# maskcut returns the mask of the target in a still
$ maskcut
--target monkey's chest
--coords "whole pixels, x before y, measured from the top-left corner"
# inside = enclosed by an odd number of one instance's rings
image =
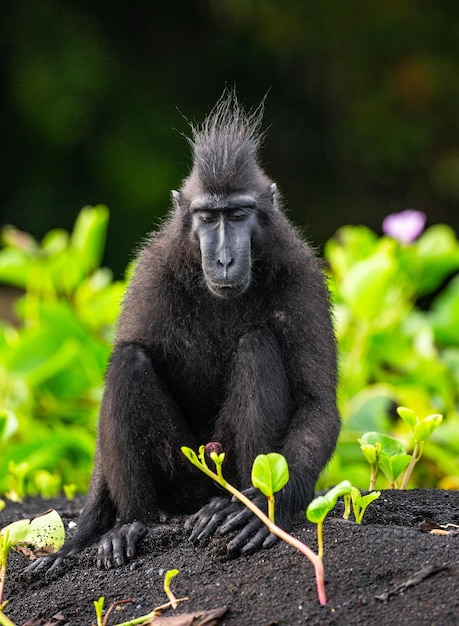
[[[235,341],[229,340],[221,341],[203,333],[197,333],[187,339],[187,334],[182,333],[179,341],[175,341],[172,350],[165,345],[161,351],[160,375],[174,401],[178,406],[189,424],[197,426],[195,430],[207,423],[213,423],[224,401],[227,391],[227,381],[229,380]]]

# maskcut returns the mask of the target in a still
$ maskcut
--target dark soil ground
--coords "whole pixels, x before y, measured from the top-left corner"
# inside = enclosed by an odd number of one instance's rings
[[[446,626],[459,624],[459,534],[433,535],[420,529],[421,521],[428,519],[440,525],[459,524],[459,492],[432,490],[384,491],[379,499],[370,505],[361,526],[341,520],[342,503],[324,525],[327,605],[322,606],[318,603],[313,569],[309,561],[291,546],[280,543],[273,548],[248,557],[228,558],[226,551],[227,538],[215,538],[195,547],[188,541],[182,518],[175,518],[159,529],[152,530],[140,546],[138,555],[130,565],[111,571],[96,571],[94,548],[88,549],[79,559],[67,562],[59,573],[46,580],[42,574],[24,576],[22,572],[27,563],[26,558],[13,552],[9,557],[5,596],[10,601],[5,612],[18,626],[41,613],[48,619],[58,613],[62,613],[60,624],[88,626],[95,623],[93,601],[104,595],[106,609],[116,600],[131,599],[130,603],[110,615],[109,624],[113,625],[143,615],[167,600],[162,590],[164,570],[176,568],[181,571],[171,584],[177,597],[190,597],[175,612],[169,609],[162,615],[169,616],[227,606],[229,611],[218,623],[223,626],[314,625],[375,625]],[[0,515],[0,527],[19,518],[32,516],[53,507],[61,513],[66,523],[76,520],[82,501],[31,499],[21,505],[9,503]],[[315,549],[315,529],[299,518],[292,533]]]

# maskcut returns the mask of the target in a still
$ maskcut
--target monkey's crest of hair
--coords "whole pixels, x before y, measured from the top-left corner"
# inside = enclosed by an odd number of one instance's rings
[[[258,151],[264,137],[261,128],[264,109],[264,101],[254,110],[247,112],[240,104],[235,93],[233,91],[224,94],[200,127],[192,125],[192,136],[189,140],[192,148],[193,156],[193,169],[185,184],[199,180],[203,188],[210,193],[225,193],[242,190],[256,186],[265,187],[269,182],[258,163]]]

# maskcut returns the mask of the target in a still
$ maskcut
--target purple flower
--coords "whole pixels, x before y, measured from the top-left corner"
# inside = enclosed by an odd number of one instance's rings
[[[397,240],[402,243],[411,243],[420,235],[424,228],[426,220],[426,215],[420,211],[410,209],[401,212],[388,215],[383,221],[382,227],[383,233]]]

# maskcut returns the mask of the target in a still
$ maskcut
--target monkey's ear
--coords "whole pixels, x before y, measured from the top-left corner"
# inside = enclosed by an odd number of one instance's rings
[[[172,190],[172,194],[173,202],[175,206],[175,208],[179,209],[180,207],[180,203],[181,197],[180,192],[176,191],[177,190]]]

